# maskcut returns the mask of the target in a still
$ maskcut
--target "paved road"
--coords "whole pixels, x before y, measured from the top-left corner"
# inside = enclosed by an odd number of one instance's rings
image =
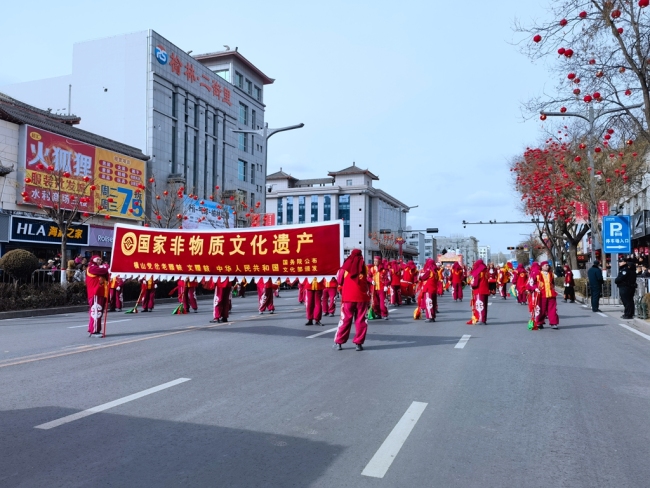
[[[594,314],[578,305],[560,303],[561,330],[527,331],[526,307],[496,299],[490,304],[488,326],[467,326],[468,302],[453,302],[447,294],[441,301],[439,321],[433,324],[412,320],[413,306],[392,309],[390,321],[371,321],[365,351],[357,353],[349,342],[341,352],[331,349],[336,319],[323,318],[324,327],[305,327],[304,311],[293,292],[284,292],[275,315],[257,315],[254,296],[235,300],[230,324],[209,324],[208,302],[200,303],[200,313],[171,317],[172,305],[158,306],[153,314],[111,314],[106,339],[87,338],[85,314],[0,321],[0,487],[152,486],[335,487],[649,487],[650,471],[650,340],[618,325],[620,321]]]

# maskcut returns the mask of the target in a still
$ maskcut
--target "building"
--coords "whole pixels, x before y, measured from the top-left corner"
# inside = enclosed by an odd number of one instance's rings
[[[186,193],[207,199],[218,186],[223,195],[236,197],[238,202],[253,205],[260,201],[259,211],[264,212],[265,166],[265,141],[253,134],[233,133],[237,129],[257,130],[264,127],[264,86],[274,82],[235,49],[193,56],[152,30],[74,44],[72,55],[73,70],[70,75],[6,86],[2,89],[10,95],[40,107],[67,107],[67,111],[82,114],[81,128],[144,150],[151,158],[148,164],[149,172],[161,185],[170,180],[185,185]]]
[[[436,239],[420,231],[413,231],[407,230],[405,233],[406,243],[413,247],[417,248],[418,252],[414,259],[415,263],[420,266],[423,266],[427,258],[431,258],[438,253],[434,251],[436,244]]]
[[[52,208],[56,204],[65,210],[73,208],[80,196],[87,195],[90,201],[78,204],[81,212],[88,212],[88,217],[74,227],[74,232],[68,234],[68,251],[72,254],[109,254],[112,246],[114,222],[132,223],[141,221],[142,206],[146,203],[145,196],[137,186],[146,182],[145,162],[148,158],[138,149],[77,128],[80,118],[74,115],[58,115],[26,104],[0,93],[0,254],[19,248],[27,249],[42,259],[53,257],[61,250],[61,236],[54,224],[45,213],[44,208]],[[105,209],[100,217],[92,217],[97,204]],[[51,176],[60,172],[68,175],[57,179]]]
[[[443,256],[448,253],[453,253],[457,256],[462,255],[463,263],[470,265],[479,258],[478,241],[474,236],[467,237],[460,235],[448,237],[436,237],[438,252],[438,259],[443,259]]]
[[[483,260],[486,264],[491,261],[491,253],[490,246],[478,246],[478,257]]]
[[[398,258],[398,249],[395,238],[400,236],[404,238],[409,207],[405,204],[373,185],[379,178],[368,170],[359,168],[354,164],[339,171],[331,171],[326,178],[300,180],[280,170],[267,176],[267,212],[275,214],[277,225],[330,221],[339,219],[343,220],[344,250],[347,256],[354,247],[362,250],[367,261],[371,261],[374,255],[383,255],[389,258]],[[405,260],[411,259],[418,254],[418,248],[405,242],[402,247],[403,256]]]

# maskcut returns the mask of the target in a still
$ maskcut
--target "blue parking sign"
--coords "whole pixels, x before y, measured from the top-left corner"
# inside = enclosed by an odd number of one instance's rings
[[[631,253],[631,220],[630,216],[620,216],[604,216],[602,223],[603,230],[602,234],[603,244],[603,253],[609,253],[627,254]]]

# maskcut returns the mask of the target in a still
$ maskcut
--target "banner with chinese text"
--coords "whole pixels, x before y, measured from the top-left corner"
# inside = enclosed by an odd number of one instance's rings
[[[205,230],[199,229],[159,229],[119,224],[115,226],[112,252],[111,273],[124,277],[139,277],[170,278],[187,277],[201,280],[219,277],[240,278],[245,276],[250,278],[265,277],[276,279],[308,277],[329,278],[336,274],[343,262],[343,242],[342,221],[285,226]]]
[[[111,151],[100,148],[29,125],[23,127],[24,135],[25,178],[24,182],[26,195],[20,203],[52,208],[56,205],[65,210],[77,209],[81,212],[96,213],[100,205],[103,209],[100,213],[120,218],[142,220],[144,211],[144,193],[137,186],[145,183],[145,162]],[[83,197],[88,197],[88,201],[79,201]]]

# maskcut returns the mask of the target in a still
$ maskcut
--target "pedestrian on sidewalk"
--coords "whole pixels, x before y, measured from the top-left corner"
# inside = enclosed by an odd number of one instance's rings
[[[342,344],[346,343],[349,337],[353,319],[355,323],[355,336],[353,341],[356,345],[356,351],[362,351],[368,326],[367,319],[367,314],[370,303],[370,288],[367,274],[368,272],[360,249],[353,249],[337,274],[337,280],[341,288],[341,314],[334,342],[334,350],[342,350]]]
[[[634,318],[634,297],[636,286],[636,276],[634,258],[629,258],[625,259],[622,255],[619,258],[619,273],[615,280],[615,283],[618,287],[621,300],[624,306],[624,313],[621,318],[630,320]]]
[[[588,272],[588,277],[589,287],[591,295],[591,302],[592,312],[600,312],[599,305],[599,301],[601,294],[602,286],[604,282],[602,271],[600,268],[600,263],[597,259],[591,267]]]

